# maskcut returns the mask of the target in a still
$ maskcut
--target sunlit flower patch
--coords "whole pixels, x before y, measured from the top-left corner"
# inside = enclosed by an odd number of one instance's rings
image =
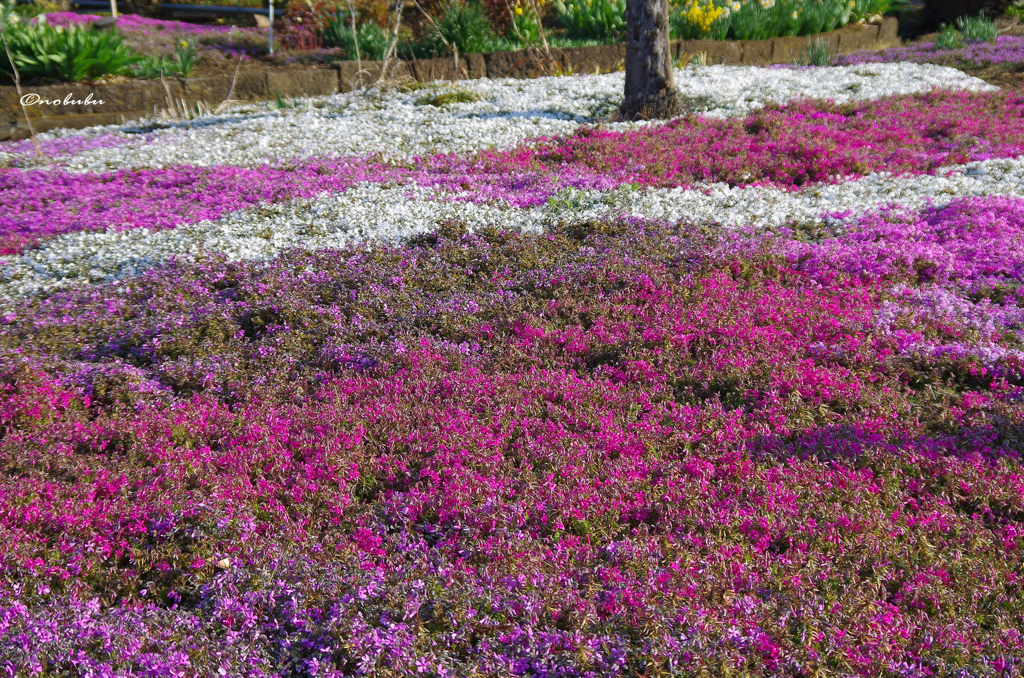
[[[263,109],[162,128],[106,128],[44,137],[45,164],[23,145],[8,145],[0,180],[0,541],[0,665],[9,675],[493,676],[1016,676],[1024,667],[1024,473],[1024,162],[1020,99],[943,68],[886,65],[880,70],[689,69],[706,114],[637,127],[601,121],[622,81],[582,78],[465,85],[492,98],[428,111],[413,92],[348,95],[280,111]],[[745,85],[780,72],[775,93]],[[378,131],[395,129],[390,153]]]

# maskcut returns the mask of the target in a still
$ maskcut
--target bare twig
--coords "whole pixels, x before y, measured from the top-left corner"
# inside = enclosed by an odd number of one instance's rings
[[[244,55],[240,54],[230,89],[226,99],[213,111],[218,114],[229,104],[232,99],[233,94],[237,80],[238,75],[243,56]]]
[[[163,68],[160,69],[161,82],[166,92],[166,98],[169,106],[168,111],[169,116],[177,118],[179,117],[174,99],[164,77]]]
[[[392,40],[385,54],[381,67],[381,71],[379,77],[380,80],[385,80],[387,77],[387,70],[393,54],[397,49],[398,35],[401,22],[402,11],[404,3],[403,0],[396,0],[394,17],[395,15],[393,34]]]
[[[356,16],[352,0],[347,0],[351,19],[351,26],[353,41],[357,59],[357,76],[359,76],[358,82],[361,83],[361,75],[362,71],[360,50],[358,42],[358,36],[356,28]],[[356,86],[356,83],[353,83],[353,90]]]
[[[536,6],[532,4],[534,0],[530,0],[532,8],[540,28],[540,36],[542,40],[543,47],[547,55],[547,59],[541,59],[536,56],[532,41],[528,41],[519,30],[515,20],[515,14],[508,0],[504,1],[509,12],[511,20],[511,26],[517,37],[526,47],[528,58],[522,60],[513,68],[517,68],[519,64],[529,60],[533,65],[537,72],[543,73],[550,70],[550,66],[555,63],[545,38]]]
[[[685,67],[696,61],[697,65],[702,66],[707,66],[707,51],[699,51],[697,52],[685,52],[681,60],[681,66]]]
[[[550,49],[546,40],[546,36],[543,27],[541,16],[534,0],[529,0],[533,12],[536,20],[542,45],[549,60],[552,58]]]
[[[457,44],[452,44],[446,39],[434,20],[421,6],[417,0],[413,0],[414,5],[416,6],[434,29],[446,48],[453,54],[454,62],[454,73],[453,80],[458,78],[460,73],[460,69]]]
[[[528,50],[530,44],[521,33],[519,30],[515,20],[515,14],[508,0],[504,0],[509,13],[511,21],[511,26],[516,36],[522,44],[527,45]]]

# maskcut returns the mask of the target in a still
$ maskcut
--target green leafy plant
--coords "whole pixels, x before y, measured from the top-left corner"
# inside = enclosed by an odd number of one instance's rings
[[[371,60],[379,60],[383,58],[389,44],[389,36],[384,28],[371,21],[360,22],[356,16],[356,37],[352,36],[351,20],[348,13],[338,10],[334,15],[327,19],[326,26],[323,32],[323,39],[326,45],[338,47],[344,50],[347,59],[356,59],[356,40],[358,40],[359,55],[362,59]]]
[[[857,3],[851,8],[848,2],[840,0],[823,2],[804,2],[796,11],[799,25],[794,35],[812,35],[833,30],[852,21],[883,14],[887,9],[875,12],[873,8],[888,4],[888,0],[859,0],[862,6],[859,11]]]
[[[561,0],[554,0],[559,22],[566,30],[569,37],[576,39],[588,39],[602,41],[620,37],[625,31],[626,23],[625,18],[626,4],[625,0],[569,0],[568,5]]]
[[[154,79],[159,78],[162,74],[166,75],[175,74],[177,66],[174,60],[162,57],[144,56],[137,63],[132,65],[130,70],[132,75],[137,78],[148,79]]]
[[[64,82],[73,82],[97,79],[102,76],[127,74],[132,66],[142,60],[123,41],[123,36],[113,31],[100,31],[81,26],[52,27],[41,16],[35,24],[14,26],[7,30],[7,39],[13,60],[24,79],[46,79]],[[0,57],[0,69],[9,75],[13,72],[5,54]]]
[[[728,37],[739,40],[759,40],[782,36],[808,35],[829,31],[848,24],[857,0],[740,0],[725,5],[730,9]]]
[[[939,50],[950,50],[962,48],[964,44],[963,37],[960,32],[956,30],[953,26],[946,25],[942,26],[939,34],[933,44],[934,49]]]
[[[826,38],[814,38],[808,37],[808,44],[805,59],[803,65],[823,66],[827,66],[831,64],[835,55],[835,50],[830,40]]]
[[[909,0],[852,0],[853,4],[851,11],[851,20],[854,21],[883,15],[904,10],[910,7]]]
[[[524,44],[534,44],[540,40],[540,26],[535,12],[529,6],[525,7],[521,4],[517,4],[512,11],[510,29],[510,38]]]
[[[457,47],[460,53],[482,52],[490,50],[495,45],[496,37],[482,6],[476,2],[463,2],[455,1],[448,5],[440,18],[436,23],[436,30],[430,32],[428,39],[437,54],[447,53],[444,41]]]
[[[981,14],[976,16],[966,17],[961,17],[956,20],[956,25],[962,35],[964,40],[968,43],[995,42],[998,34],[998,29],[995,23]]]
[[[195,64],[197,57],[197,36],[188,36],[177,39],[175,43],[175,57],[174,62],[176,67],[176,71],[185,77],[189,76]]]

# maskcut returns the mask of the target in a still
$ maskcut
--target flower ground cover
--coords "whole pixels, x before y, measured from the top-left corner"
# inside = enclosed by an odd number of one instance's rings
[[[703,104],[715,114],[644,127],[596,123],[616,87],[597,77],[480,85],[492,98],[446,110],[415,106],[415,93],[336,97],[304,110],[239,112],[170,129],[108,128],[45,137],[46,164],[21,145],[8,145],[0,179],[5,247],[0,339],[0,664],[13,675],[503,675],[576,676],[703,675],[1014,676],[1024,669],[1024,601],[1020,588],[1024,531],[1024,162],[1020,147],[1021,99],[939,67],[888,65],[883,77],[839,69],[692,69],[694,77],[721,80],[720,96]],[[398,125],[442,120],[421,139],[404,129],[392,153],[347,151],[340,140],[376,115],[402,110]],[[775,75],[792,86],[734,96],[737,84]],[[481,124],[506,134],[472,145]]]
[[[980,68],[988,66],[996,66],[1008,68],[1017,68],[1024,63],[1024,37],[1016,36],[999,36],[994,43],[984,42],[969,43],[954,49],[942,49],[933,43],[925,42],[887,49],[879,52],[859,51],[846,55],[836,57],[836,63],[844,65],[853,65],[871,63],[928,63],[969,68]]]

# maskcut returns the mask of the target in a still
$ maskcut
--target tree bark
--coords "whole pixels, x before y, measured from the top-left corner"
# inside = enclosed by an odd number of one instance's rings
[[[620,111],[622,117],[629,120],[646,119],[663,119],[681,115],[683,111],[682,99],[675,85],[669,35],[667,0],[627,0],[627,32],[625,74],[625,95]]]

